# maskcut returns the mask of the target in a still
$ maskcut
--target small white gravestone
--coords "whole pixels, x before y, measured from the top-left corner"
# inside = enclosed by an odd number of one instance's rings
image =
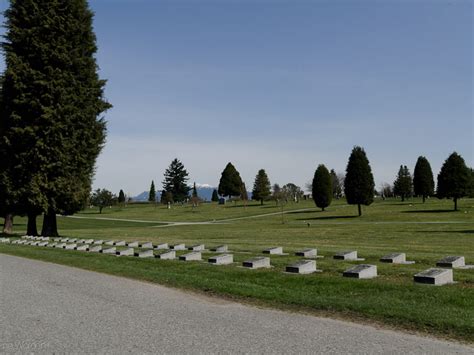
[[[129,248],[125,250],[122,250],[116,251],[116,255],[119,256],[134,256],[134,250],[133,248]]]
[[[190,253],[179,256],[179,260],[184,261],[198,261],[202,260],[202,257],[201,252],[193,252],[191,253]]]
[[[23,245],[27,243],[27,240],[22,240],[18,242],[18,244]]]
[[[226,245],[222,245],[209,249],[214,252],[218,252],[223,253],[228,252],[228,246]]]
[[[59,243],[51,243],[47,245],[47,247],[52,248],[57,247],[55,246]]]
[[[140,248],[149,249],[153,249],[153,244],[151,242],[148,242],[140,244],[139,245]]]
[[[441,267],[456,268],[460,268],[465,266],[465,258],[462,256],[448,256],[436,262],[436,266]]]
[[[346,277],[356,278],[361,279],[369,279],[373,278],[377,276],[377,266],[375,265],[362,264],[351,267],[347,270],[343,272],[343,276]]]
[[[357,253],[357,251],[344,251],[342,252],[337,253],[334,255],[334,259],[340,260],[359,261],[366,260],[362,258],[358,258]]]
[[[186,250],[185,244],[178,244],[170,247],[172,248],[170,249],[175,250]]]
[[[154,249],[158,250],[162,250],[169,249],[168,244],[169,243],[163,243],[156,245]]]
[[[163,260],[174,260],[176,257],[176,252],[173,250],[161,254],[155,255],[155,259],[156,258]]]
[[[282,247],[274,247],[270,248],[263,250],[263,253],[266,254],[277,255],[281,255],[283,254],[283,250]]]
[[[452,269],[446,269],[432,268],[421,272],[414,275],[414,282],[418,283],[434,285],[442,285],[449,284],[453,283],[453,273]]]
[[[5,244],[10,243],[10,239],[8,238],[1,238],[0,241],[0,243],[4,243]]]
[[[307,258],[316,258],[317,256],[317,249],[311,248],[307,248],[309,249],[305,249],[295,252],[295,255]]]
[[[404,253],[392,253],[382,257],[380,260],[381,262],[397,264],[413,264],[416,262],[412,261],[406,261],[406,254]]]
[[[223,265],[232,264],[233,262],[233,255],[231,254],[221,254],[223,255],[219,255],[211,257],[208,260],[209,263],[215,265]]]
[[[91,252],[100,253],[102,251],[102,247],[101,245],[97,245],[92,247],[88,250]]]
[[[74,250],[77,246],[77,244],[75,243],[71,243],[73,244],[68,244],[64,246],[64,249],[69,250]]]
[[[92,243],[95,245],[101,245],[105,242],[102,240],[97,240]]]
[[[17,243],[21,240],[15,240],[10,243],[12,244],[19,244]]]
[[[68,242],[71,243],[76,243],[77,242],[77,238],[72,238],[74,239],[68,239]]]
[[[201,245],[195,245],[188,248],[188,250],[193,251],[201,251],[205,250],[205,245],[203,244],[199,244]]]
[[[62,243],[67,242],[68,242],[69,239],[67,238],[63,238],[59,240],[61,241],[59,242],[64,242]]]
[[[94,240],[92,239],[87,239],[82,243],[87,244],[93,244],[94,242]]]
[[[270,258],[266,257],[257,257],[244,261],[242,265],[244,267],[255,269],[262,268],[266,268],[270,267]]]
[[[132,242],[125,244],[129,247],[139,247],[139,243],[137,242]]]
[[[99,252],[101,253],[106,254],[114,254],[116,253],[116,249],[115,247],[111,247],[113,248],[103,249]]]
[[[140,258],[153,258],[154,256],[154,251],[151,249],[147,250],[144,250],[137,253],[135,253],[135,257],[136,256]]]
[[[316,272],[316,261],[314,260],[302,260],[297,262],[296,262],[286,267],[286,271],[287,273],[308,274]]]
[[[61,240],[61,238],[53,238],[53,241],[56,242],[60,242]]]
[[[67,245],[64,243],[60,243],[56,244],[55,248],[60,248],[61,249],[65,247]]]
[[[82,244],[86,241],[84,239],[80,239],[76,242],[79,244]]]
[[[47,246],[49,243],[48,241],[44,241],[39,243],[38,242],[38,246],[43,247]]]
[[[113,244],[115,246],[125,246],[126,244],[126,242],[124,241],[118,241]]]
[[[83,245],[76,247],[75,250],[82,251],[88,251],[89,249],[89,245],[87,244],[83,244]]]
[[[115,242],[116,241],[111,240],[113,241],[106,241],[104,244],[108,246],[113,246]]]

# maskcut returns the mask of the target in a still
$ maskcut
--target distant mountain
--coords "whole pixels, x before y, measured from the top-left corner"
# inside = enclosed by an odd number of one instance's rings
[[[201,199],[207,201],[211,201],[213,190],[218,188],[207,184],[196,184],[198,195]],[[132,200],[138,202],[144,202],[148,201],[149,191],[145,191],[140,194],[134,197],[132,197]],[[157,191],[156,194],[158,202],[161,198],[161,191]],[[251,198],[251,192],[248,192],[249,198]]]

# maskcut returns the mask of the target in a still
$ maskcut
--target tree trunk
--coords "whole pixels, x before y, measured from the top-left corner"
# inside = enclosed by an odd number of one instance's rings
[[[36,219],[37,219],[37,217],[36,213],[29,213],[28,216],[27,231],[27,235],[30,236],[36,236],[38,235]]]
[[[425,203],[426,197],[427,196],[423,195],[422,198],[423,203]]]
[[[358,204],[358,216],[360,217],[362,215],[361,204]]]
[[[322,209],[323,213],[325,210],[325,208],[323,206]]]
[[[47,237],[58,237],[57,226],[56,213],[53,211],[48,211],[48,212],[44,214],[43,224],[42,231],[42,236]]]
[[[452,200],[454,200],[454,211],[455,211],[459,210],[457,208],[457,198],[456,197]]]
[[[8,234],[12,234],[13,230],[13,219],[14,215],[10,213],[4,216],[4,222],[3,233]]]
[[[404,202],[405,200],[403,193],[401,196],[401,201]]]
[[[263,205],[263,199],[261,199],[261,205]]]
[[[101,205],[99,208],[99,212],[101,215],[103,207]]]

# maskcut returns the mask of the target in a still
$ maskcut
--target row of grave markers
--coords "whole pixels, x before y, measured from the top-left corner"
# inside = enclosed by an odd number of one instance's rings
[[[155,245],[151,242],[144,243],[120,241],[109,241],[89,239],[39,237],[25,236],[20,239],[11,242],[13,244],[59,248],[69,250],[87,251],[120,256],[133,256],[141,258],[157,258],[163,260],[176,260],[176,251],[188,250],[192,253],[181,255],[177,259],[185,261],[203,261],[201,252],[205,250],[205,245],[201,244],[187,247],[183,243],[170,246],[166,243]],[[465,265],[465,260],[463,256],[448,256],[437,262],[436,266],[444,268],[431,268],[414,275],[414,281],[418,283],[437,285],[441,285],[453,283],[453,268],[466,269],[474,268],[474,265]],[[344,277],[363,279],[369,279],[377,277],[377,266],[368,264],[358,264],[342,272]],[[286,267],[285,273],[308,274],[323,271],[316,268],[316,260],[300,260]],[[271,268],[270,257],[255,257],[243,262],[242,267],[254,269]],[[397,264],[414,264],[416,261],[406,261],[406,253],[393,253],[380,258],[381,262]],[[210,257],[207,262],[214,265],[228,265],[234,263],[232,254],[224,254]],[[366,259],[359,258],[356,251],[342,251],[332,257],[337,260],[354,261],[362,261]],[[295,255],[310,259],[324,257],[317,255],[317,249],[309,248],[295,252]],[[276,255],[289,255],[284,253],[282,247],[274,247],[263,250],[263,254]],[[226,244],[209,249],[214,252],[227,253],[228,249]],[[9,238],[0,238],[0,243],[10,243]],[[153,250],[167,250],[163,253],[155,255]],[[132,248],[139,248],[146,249],[137,252]],[[128,247],[128,249],[119,250],[115,247]]]

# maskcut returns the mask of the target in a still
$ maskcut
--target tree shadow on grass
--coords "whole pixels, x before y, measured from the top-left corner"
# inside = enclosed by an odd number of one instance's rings
[[[443,213],[456,212],[460,212],[458,211],[454,211],[453,209],[445,210],[436,209],[434,210],[415,210],[405,211],[401,211],[401,213]]]
[[[474,230],[437,230],[435,231],[415,231],[418,233],[428,233],[426,234],[435,233],[453,233],[470,234],[474,234]]]
[[[289,214],[306,214],[311,213],[311,214],[315,212],[314,210],[307,210],[305,211],[290,211],[286,213]],[[320,212],[322,211],[317,211]]]
[[[307,221],[314,220],[323,220],[342,219],[347,219],[358,218],[358,216],[354,216],[326,216],[307,218],[300,218],[296,220],[303,220]]]

